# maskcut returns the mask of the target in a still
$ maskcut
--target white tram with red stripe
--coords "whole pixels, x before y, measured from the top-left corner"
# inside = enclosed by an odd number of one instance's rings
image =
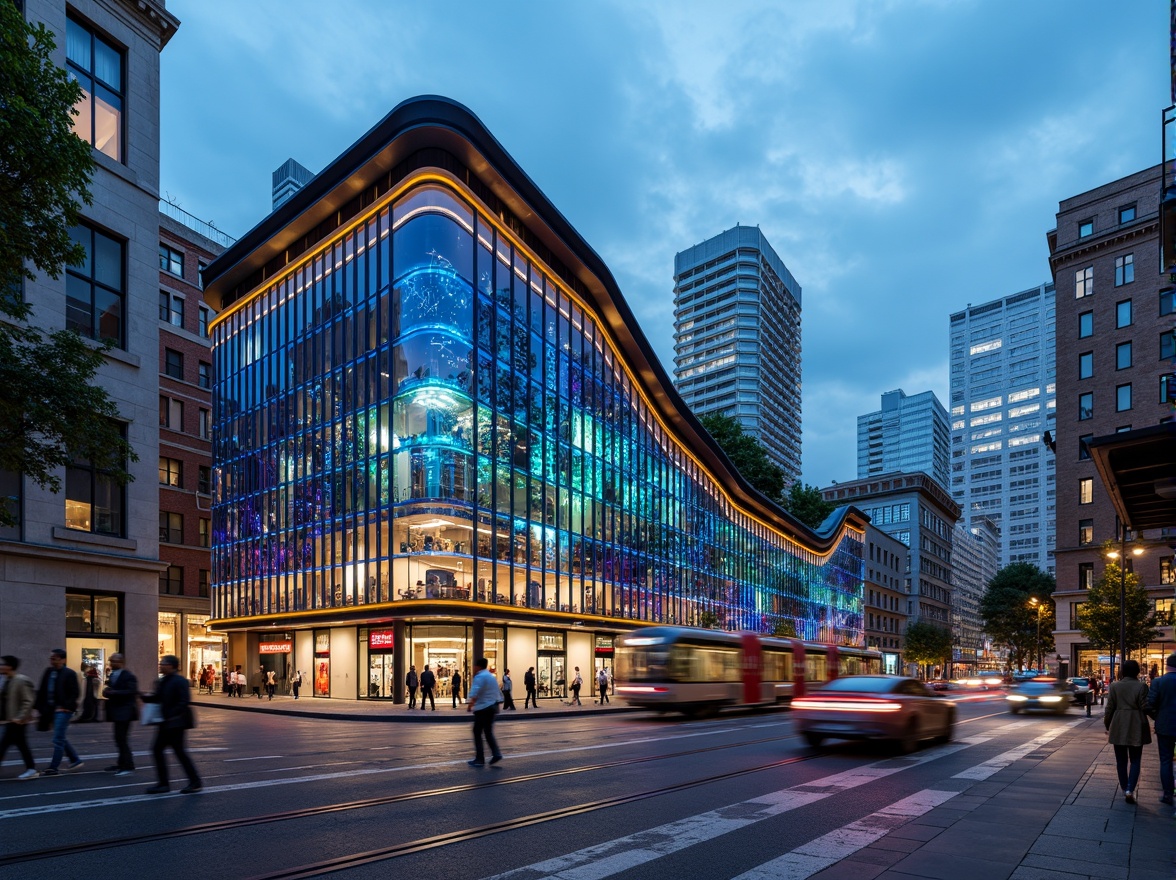
[[[815,686],[842,675],[881,673],[881,654],[875,651],[793,639],[769,637],[750,632],[738,633],[669,626],[644,628],[618,638],[613,672],[615,694],[632,705],[659,711],[677,711],[689,714],[731,706],[762,706],[804,695],[806,687]]]

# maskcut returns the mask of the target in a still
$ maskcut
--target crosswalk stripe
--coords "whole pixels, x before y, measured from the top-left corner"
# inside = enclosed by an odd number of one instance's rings
[[[991,740],[991,735],[968,737],[950,745],[895,761],[891,759],[866,765],[683,819],[558,857],[495,875],[490,880],[598,880],[790,811]]]
[[[812,803],[991,740],[1001,733],[1010,733],[1027,726],[1020,720],[930,751],[911,756],[899,762],[887,759],[690,817],[496,875],[485,880],[599,880]],[[841,840],[841,847],[850,846],[855,839],[866,841],[845,852],[846,856],[922,813],[910,813],[924,803],[956,794],[946,792],[918,793],[876,813],[881,830],[877,837],[868,839],[870,816],[821,837],[813,850],[803,847],[784,856],[779,871],[744,875],[757,880],[805,878],[842,858],[844,854],[804,874],[804,865],[814,866],[829,855],[834,840]],[[1083,722],[1077,721],[1057,727],[1023,745],[988,760],[952,777],[976,781],[984,779]]]
[[[804,880],[882,838],[897,828],[926,813],[956,796],[960,792],[923,790],[856,821],[815,839],[784,855],[756,867],[738,876],[733,880]]]

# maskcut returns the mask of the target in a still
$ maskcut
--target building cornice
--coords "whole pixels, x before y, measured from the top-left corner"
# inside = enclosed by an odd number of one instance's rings
[[[154,29],[159,35],[159,49],[163,49],[180,26],[180,20],[166,9],[165,0],[122,0],[123,7],[130,10],[141,22]]]

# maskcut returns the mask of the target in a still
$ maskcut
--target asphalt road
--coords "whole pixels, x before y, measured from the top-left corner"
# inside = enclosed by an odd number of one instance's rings
[[[1022,758],[1041,758],[1092,723],[1074,709],[1065,717],[1011,717],[999,701],[960,703],[955,742],[899,758],[876,746],[837,743],[812,751],[795,735],[787,712],[725,714],[697,722],[641,714],[532,719],[497,726],[505,760],[495,767],[471,768],[472,746],[467,725],[335,721],[206,709],[188,740],[206,786],[200,794],[181,795],[182,775],[174,763],[171,795],[145,795],[154,778],[147,729],[133,731],[138,773],[123,779],[102,771],[114,758],[108,724],[73,725],[70,738],[87,763],[80,771],[23,782],[12,779],[21,769],[10,752],[0,770],[0,878],[155,877],[296,877],[334,871],[348,878],[393,877],[465,880],[503,874],[522,880],[554,875],[592,880],[624,874],[625,879],[809,877],[835,864],[854,842],[875,840],[910,816],[927,814]],[[48,755],[48,734],[33,734],[34,751],[41,767]]]

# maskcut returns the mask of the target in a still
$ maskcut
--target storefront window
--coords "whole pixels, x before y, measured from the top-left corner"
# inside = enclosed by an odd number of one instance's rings
[[[158,657],[177,653],[180,649],[180,614],[169,612],[161,612],[157,615],[159,620],[158,633]]]
[[[452,697],[451,678],[454,671],[461,672],[464,693],[468,684],[471,665],[467,627],[463,626],[410,626],[408,650],[410,658],[409,663],[416,666],[418,673],[427,665],[433,671],[437,681],[436,696],[438,700]]]
[[[103,595],[87,593],[66,593],[66,641],[67,663],[70,667],[83,673],[92,667],[97,673],[100,681],[104,683],[110,671],[109,656],[122,650],[121,627],[121,597],[116,595]]]
[[[390,628],[360,630],[360,649],[361,663],[367,671],[366,693],[362,692],[358,695],[362,699],[392,699],[394,695],[394,631]]]
[[[227,642],[222,635],[210,633],[207,628],[209,615],[200,615],[186,614],[188,639],[189,679],[199,683],[200,671],[212,666],[213,673],[214,690],[219,691],[222,684],[223,658]]]
[[[537,660],[536,679],[539,698],[564,698],[567,691],[566,671],[567,666],[565,634],[563,632],[541,631],[537,633]]]
[[[330,631],[315,631],[314,636],[314,662],[313,695],[317,697],[330,697]]]

